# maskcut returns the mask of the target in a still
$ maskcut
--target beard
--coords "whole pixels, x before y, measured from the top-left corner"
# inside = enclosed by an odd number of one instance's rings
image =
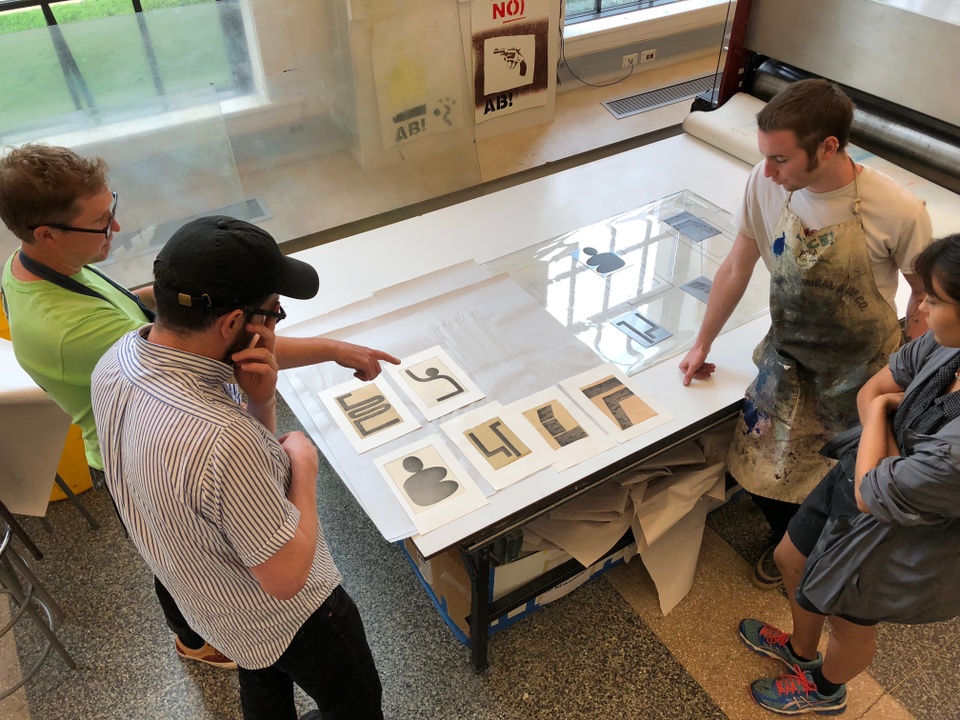
[[[255,334],[248,332],[244,326],[238,332],[234,340],[225,352],[222,362],[229,365],[233,365],[232,355],[247,348]]]

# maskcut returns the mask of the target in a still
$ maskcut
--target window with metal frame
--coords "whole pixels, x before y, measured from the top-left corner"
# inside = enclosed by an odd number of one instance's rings
[[[0,0],[0,98],[0,138],[11,138],[24,131],[68,129],[78,123],[98,125],[117,120],[155,114],[171,107],[172,97],[213,89],[218,100],[245,94],[253,88],[253,76],[241,9],[237,0]]]
[[[677,2],[680,0],[566,0],[566,24],[572,24],[610,15],[638,10]]]

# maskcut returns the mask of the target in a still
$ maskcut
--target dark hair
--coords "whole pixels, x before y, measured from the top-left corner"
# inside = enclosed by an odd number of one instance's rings
[[[107,188],[106,163],[102,158],[83,158],[68,148],[36,144],[28,144],[10,149],[7,155],[0,159],[0,218],[13,234],[26,243],[34,241],[32,227],[48,223],[69,224],[81,211],[79,201],[94,196]]]
[[[916,257],[913,264],[915,274],[921,278],[926,292],[942,300],[960,303],[960,232],[936,240]],[[934,278],[947,296],[942,298],[934,291],[933,284]]]
[[[212,327],[218,318],[237,309],[243,310],[249,322],[256,310],[260,309],[269,296],[265,296],[257,302],[242,307],[214,308],[199,306],[190,307],[180,304],[177,291],[171,288],[183,286],[179,276],[166,264],[161,261],[154,261],[154,291],[157,308],[157,322],[166,329],[180,334],[193,334],[203,332]]]
[[[805,151],[809,160],[815,156],[819,145],[829,136],[837,137],[840,151],[847,146],[853,118],[854,105],[848,96],[834,83],[821,79],[808,79],[793,83],[772,98],[757,115],[758,129],[764,132],[788,130],[795,134],[798,146]]]

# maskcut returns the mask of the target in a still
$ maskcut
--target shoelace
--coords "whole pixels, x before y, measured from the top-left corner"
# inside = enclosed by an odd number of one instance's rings
[[[799,665],[794,665],[793,669],[795,674],[787,674],[779,678],[775,681],[776,689],[779,694],[797,694],[801,693],[807,695],[818,690],[816,685],[809,679]]]
[[[759,636],[771,644],[776,645],[785,646],[790,639],[790,635],[772,626],[768,625],[763,627],[759,631]]]

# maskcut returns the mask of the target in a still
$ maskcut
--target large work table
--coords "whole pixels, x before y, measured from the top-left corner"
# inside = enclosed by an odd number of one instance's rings
[[[691,191],[731,213],[739,202],[750,165],[685,134],[672,138],[327,245],[300,252],[295,256],[313,265],[320,274],[320,294],[310,301],[285,301],[286,311],[295,324],[279,331],[302,336],[330,329],[323,316],[379,291],[465,261],[485,263],[683,190]],[[769,326],[765,313],[720,336],[709,359],[719,366],[714,378],[683,387],[676,354],[635,374],[641,388],[650,388],[674,416],[672,420],[563,472],[539,473],[495,493],[488,504],[459,519],[411,539],[421,555],[427,558],[455,546],[463,554],[471,579],[473,599],[470,618],[472,658],[477,670],[486,666],[487,624],[543,590],[583,569],[575,560],[491,604],[489,590],[490,549],[497,540],[630,468],[736,415],[744,390],[755,374],[750,354]],[[281,379],[281,393],[322,450],[326,443],[288,379]]]

